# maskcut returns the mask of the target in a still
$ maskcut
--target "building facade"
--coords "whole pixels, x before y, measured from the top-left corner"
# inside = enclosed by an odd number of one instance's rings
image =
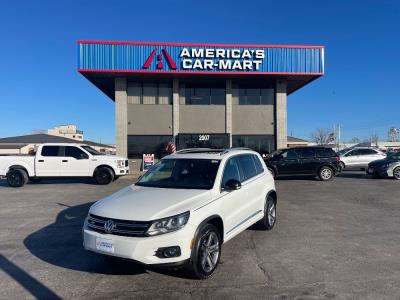
[[[71,139],[77,140],[78,141],[82,141],[84,140],[83,131],[77,129],[77,126],[72,124],[67,124],[69,125],[60,125],[53,128],[47,130],[47,134],[50,135],[65,137]]]
[[[166,144],[173,141],[179,149],[191,147],[249,147],[263,154],[269,153],[278,148],[287,147],[287,96],[308,83],[323,75],[324,71],[324,48],[320,46],[282,46],[161,43],[78,41],[78,70],[83,75],[115,102],[116,136],[117,154],[140,160],[143,153],[153,153],[159,159],[165,154]]]

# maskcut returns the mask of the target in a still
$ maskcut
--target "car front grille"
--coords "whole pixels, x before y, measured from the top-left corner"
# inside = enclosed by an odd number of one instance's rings
[[[106,234],[110,234],[122,236],[137,237],[142,237],[146,236],[145,234],[150,226],[152,222],[140,221],[132,221],[116,219],[108,218],[95,215],[89,213],[88,222],[87,224],[89,229],[101,233]]]

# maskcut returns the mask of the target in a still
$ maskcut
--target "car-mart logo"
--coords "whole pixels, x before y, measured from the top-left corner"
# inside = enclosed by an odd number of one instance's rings
[[[167,61],[170,68],[174,70],[177,69],[176,63],[174,61],[169,54],[166,48],[164,48],[163,47],[162,52],[157,55],[157,63],[156,65],[157,69],[163,69],[164,66],[163,61],[163,55],[164,55]],[[144,69],[148,69],[155,56],[157,53],[158,49],[156,48],[155,48],[147,59],[143,66]]]
[[[220,70],[243,71],[257,71],[260,69],[265,57],[264,49],[254,49],[216,48],[182,48],[179,55],[180,69],[183,70],[207,70],[216,71]],[[157,53],[157,48],[153,50],[143,66],[144,69],[148,69],[156,55],[157,54],[157,60],[156,69],[164,69],[163,56],[165,58],[171,70],[177,70],[177,65],[168,52],[166,48],[162,48],[162,53]]]

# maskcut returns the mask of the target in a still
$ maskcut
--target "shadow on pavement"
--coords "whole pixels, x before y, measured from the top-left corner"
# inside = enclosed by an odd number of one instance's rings
[[[0,253],[0,269],[2,270],[21,285],[23,287],[34,297],[38,299],[61,299],[57,294],[19,267],[2,255]]]
[[[63,179],[57,178],[46,178],[39,181],[41,182],[34,183],[30,181],[28,181],[27,185],[37,185],[58,184],[74,184],[78,183],[81,184],[96,185],[96,183],[93,178],[83,177],[76,177],[72,178],[67,178]],[[14,188],[9,186],[6,179],[4,179],[6,178],[0,179],[0,188],[5,187],[13,189],[16,189]]]
[[[127,274],[131,275],[144,273],[147,270],[143,266],[131,261],[119,259],[105,259],[104,256],[86,251],[83,247],[82,242],[82,228],[85,218],[92,203],[88,203],[76,206],[70,207],[61,203],[57,204],[68,207],[58,214],[55,222],[31,234],[24,239],[24,244],[31,253],[40,259],[51,264],[61,267],[69,269],[93,273],[123,275]]]

